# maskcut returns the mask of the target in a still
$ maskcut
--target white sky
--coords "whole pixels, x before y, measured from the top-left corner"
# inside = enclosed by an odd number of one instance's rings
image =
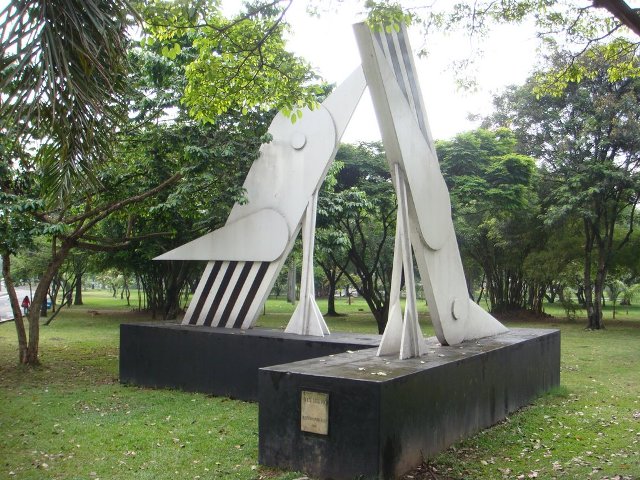
[[[466,120],[469,113],[485,115],[491,112],[491,94],[499,93],[506,85],[523,83],[534,65],[536,42],[533,29],[505,26],[498,29],[482,43],[484,53],[480,59],[476,78],[479,88],[474,92],[457,90],[451,60],[464,58],[468,54],[470,40],[466,36],[430,38],[430,55],[426,58],[416,58],[416,64],[434,139],[447,139],[460,132],[476,128],[479,123]],[[294,0],[286,18],[293,30],[287,46],[294,52],[307,60],[326,81],[339,84],[361,63],[351,25],[362,20],[347,0],[339,6],[339,14],[325,13],[318,18],[309,16],[306,12],[307,0]],[[368,92],[366,92],[343,138],[347,142],[379,140],[380,136]],[[414,51],[424,43],[417,30],[409,28]],[[224,11],[235,11],[241,6],[241,0],[223,0]],[[0,0],[0,10],[7,6],[8,0]]]
[[[471,122],[467,120],[468,113],[487,115],[492,109],[492,94],[498,93],[507,85],[523,83],[533,68],[537,43],[533,29],[509,26],[497,28],[482,44],[484,53],[480,59],[476,78],[479,88],[474,92],[457,90],[455,74],[452,70],[452,60],[464,58],[469,52],[470,41],[468,37],[433,37],[429,46],[430,55],[426,58],[416,58],[416,64],[434,139],[447,139],[458,133],[478,127],[479,122]],[[351,25],[360,20],[355,11],[351,11],[344,5],[340,7],[340,15],[325,13],[319,18],[311,17],[305,13],[306,1],[295,0],[286,17],[293,30],[287,47],[308,61],[326,81],[338,83],[345,79],[360,63],[359,55]],[[380,136],[369,95],[366,91],[343,138],[347,142],[378,140]],[[418,50],[424,40],[416,29],[409,29],[413,50]]]

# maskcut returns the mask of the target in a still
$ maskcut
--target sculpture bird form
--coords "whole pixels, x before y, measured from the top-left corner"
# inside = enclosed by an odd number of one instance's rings
[[[318,191],[336,154],[342,136],[365,88],[369,87],[381,132],[398,202],[398,210],[388,323],[378,351],[379,355],[398,354],[401,359],[422,356],[424,344],[418,319],[413,264],[414,257],[419,270],[436,335],[441,343],[449,345],[506,332],[507,328],[470,299],[453,225],[449,192],[439,168],[406,29],[388,32],[371,30],[365,23],[354,26],[363,64],[315,110],[304,109],[301,119],[294,123],[281,112],[275,117],[269,129],[273,141],[263,145],[245,180],[246,203],[234,205],[225,226],[160,256],[158,260],[208,260],[207,265],[182,324],[246,329],[253,326],[301,230],[303,241],[303,256],[300,301],[285,331],[293,334],[323,336],[330,332],[315,301],[313,270],[314,233]],[[400,299],[403,277],[407,301],[403,313]]]

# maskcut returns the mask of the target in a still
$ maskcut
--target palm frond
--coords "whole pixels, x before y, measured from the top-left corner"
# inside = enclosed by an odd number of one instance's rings
[[[93,165],[111,155],[111,135],[122,117],[122,95],[126,90],[125,74],[126,70],[127,24],[136,16],[128,0],[12,0],[0,14],[0,39],[1,45],[0,74],[0,125],[19,124],[23,126],[22,137],[27,141],[36,131],[45,146],[40,152],[47,191],[53,197],[66,196],[77,183],[86,185],[96,180],[91,173]]]

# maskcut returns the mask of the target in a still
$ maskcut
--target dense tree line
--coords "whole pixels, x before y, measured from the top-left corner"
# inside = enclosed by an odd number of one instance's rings
[[[611,66],[600,47],[595,47],[579,60],[567,53],[554,56],[549,67],[533,75],[525,85],[513,87],[495,98],[496,112],[484,122],[486,128],[461,134],[450,140],[436,142],[441,169],[450,191],[455,226],[469,284],[469,294],[478,301],[485,297],[492,312],[500,315],[522,309],[541,315],[544,302],[559,300],[571,312],[574,292],[579,306],[587,310],[588,328],[603,329],[602,310],[607,294],[614,303],[622,291],[630,292],[638,282],[638,223],[637,208],[640,195],[640,82],[633,76],[611,80]],[[332,220],[322,220],[340,231],[329,235],[323,231],[330,267],[323,253],[321,264],[331,284],[342,273],[368,302],[381,330],[386,322],[384,295],[388,290],[389,263],[382,262],[390,247],[380,248],[380,255],[366,256],[367,249],[376,248],[376,232],[393,229],[385,215],[367,216],[375,223],[364,226],[360,220],[381,193],[366,187],[381,175],[366,168],[381,152],[365,148],[345,146],[337,158],[343,159],[347,179],[353,170],[365,172],[355,185],[339,181],[324,192],[324,213]],[[591,73],[548,94],[541,94],[537,78],[575,66],[576,62],[587,63],[583,71]],[[623,58],[634,69],[638,61],[634,54]],[[363,264],[369,265],[372,270],[363,275]],[[356,166],[350,165],[357,151]]]
[[[298,107],[314,104],[318,88],[306,63],[286,51],[283,38],[285,5],[274,3],[253,6],[231,18],[224,18],[216,2],[181,3],[150,0],[145,2],[52,0],[10,1],[0,14],[1,68],[0,90],[4,99],[0,105],[2,160],[0,164],[0,252],[3,262],[3,276],[11,297],[19,343],[19,358],[21,363],[38,364],[40,312],[54,280],[74,249],[109,253],[108,261],[134,271],[147,290],[148,307],[168,318],[175,316],[180,291],[193,274],[191,266],[151,263],[151,259],[163,250],[221,224],[231,203],[242,196],[240,181],[254,157],[275,109],[289,109],[294,116]],[[26,332],[14,288],[11,263],[14,254],[35,247],[40,237],[46,242],[47,259],[38,275]],[[133,41],[128,33],[141,26],[145,32],[141,41]]]
[[[315,106],[325,93],[306,63],[286,50],[284,40],[288,2],[257,2],[232,18],[224,18],[215,2],[29,0],[10,2],[0,14],[1,68],[0,141],[0,248],[5,282],[12,293],[13,278],[37,280],[27,330],[14,293],[12,298],[21,363],[38,364],[40,309],[48,297],[59,303],[81,302],[82,283],[88,273],[119,272],[123,296],[131,281],[144,290],[144,308],[163,318],[176,318],[184,295],[193,289],[202,265],[151,260],[157,255],[222,225],[232,204],[243,199],[241,185],[276,110],[284,110],[295,120],[301,106]],[[496,98],[496,113],[479,129],[437,144],[441,167],[452,195],[453,214],[471,293],[478,300],[486,298],[494,313],[522,309],[542,312],[543,299],[567,301],[566,289],[572,289],[588,312],[589,328],[602,328],[602,300],[607,289],[615,301],[624,301],[639,275],[637,221],[640,121],[637,43],[618,39],[601,46],[594,40],[613,37],[620,26],[585,9],[561,13],[548,2],[474,2],[456,2],[451,11],[401,9],[393,2],[366,2],[372,24],[410,21],[446,30],[462,26],[484,32],[492,22],[522,22],[533,15],[539,25],[558,31],[568,26],[590,48],[566,53],[556,41],[548,64],[522,86],[512,88]],[[319,204],[317,264],[332,297],[344,281],[366,299],[381,332],[387,321],[395,215],[395,200],[382,147],[374,143],[341,148]],[[134,27],[143,31],[140,41],[128,36]]]

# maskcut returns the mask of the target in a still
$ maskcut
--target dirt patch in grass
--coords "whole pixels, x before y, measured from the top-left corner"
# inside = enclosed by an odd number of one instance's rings
[[[420,465],[420,466],[401,477],[401,480],[462,480],[455,477],[448,476],[446,473],[439,471],[438,467],[429,463],[424,463]]]

